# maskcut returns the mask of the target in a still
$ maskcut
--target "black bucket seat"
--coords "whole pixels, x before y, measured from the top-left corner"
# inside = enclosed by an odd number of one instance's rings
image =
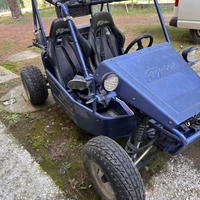
[[[107,59],[128,53],[128,52],[135,43],[137,43],[138,47],[137,51],[138,50],[142,49],[143,47],[141,40],[145,38],[149,38],[149,42],[148,47],[152,46],[153,41],[153,37],[149,34],[144,34],[138,37],[131,42],[128,46],[124,52],[124,49],[125,37],[121,31],[115,26],[113,19],[110,13],[102,11],[100,12],[95,13],[91,21],[91,26],[89,32],[88,39],[93,49],[94,53],[94,60],[97,62],[93,62],[95,65],[95,67],[98,67],[99,63]]]
[[[47,54],[48,60],[50,63],[54,71],[56,77],[63,87],[67,88],[67,83],[74,78],[75,75],[84,75],[82,69],[79,58],[77,54],[76,48],[71,36],[69,26],[68,28],[68,23],[61,18],[60,18],[53,20],[51,27],[48,41],[47,50]],[[90,45],[86,39],[80,34],[76,27],[74,23],[72,22],[73,27],[79,44],[82,52],[83,57],[89,73],[94,73],[94,67],[91,61],[92,53],[92,49]]]
[[[110,13],[108,12],[99,12],[95,13],[91,21],[91,25],[88,37],[89,42],[92,46],[97,56],[98,65],[101,61],[120,55],[122,55],[124,52],[123,48],[125,40],[125,36],[123,34],[115,25],[112,17]]]

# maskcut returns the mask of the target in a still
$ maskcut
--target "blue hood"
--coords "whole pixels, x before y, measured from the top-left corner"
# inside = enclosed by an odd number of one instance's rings
[[[94,75],[96,81],[100,83],[103,75],[108,72],[115,72],[119,77],[120,81],[116,91],[117,95],[126,102],[132,105],[140,110],[167,128],[171,129],[196,114],[200,112],[200,78],[193,70],[174,49],[169,43],[163,43],[148,48],[103,61],[99,66]]]

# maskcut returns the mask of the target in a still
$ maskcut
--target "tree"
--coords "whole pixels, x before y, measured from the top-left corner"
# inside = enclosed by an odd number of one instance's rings
[[[15,19],[21,17],[22,17],[21,8],[20,8],[18,0],[7,0],[7,2],[12,14],[12,18]]]

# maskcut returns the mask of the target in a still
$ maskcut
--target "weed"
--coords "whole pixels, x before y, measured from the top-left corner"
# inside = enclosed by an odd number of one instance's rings
[[[4,116],[3,119],[9,121],[9,125],[12,125],[10,126],[17,124],[20,120],[22,115],[20,114],[22,113],[16,113],[18,114]]]
[[[70,148],[72,151],[76,149],[77,145],[77,140],[75,139],[70,139]]]
[[[53,131],[47,130],[47,126],[44,130],[44,132],[47,134],[51,134],[55,132]]]
[[[84,182],[80,182],[74,178],[72,180],[70,177],[68,181],[70,185],[69,186],[67,190],[67,194],[68,193],[75,198],[78,199],[78,195],[81,196],[83,196],[79,193],[78,189],[85,190],[86,188],[86,186],[84,186],[85,184]]]
[[[40,157],[39,158],[38,157],[36,161],[38,162],[36,163],[41,163],[45,160],[44,159]]]
[[[49,144],[48,139],[46,143],[44,143],[44,147],[48,149],[49,148]]]
[[[25,113],[25,117],[28,118],[29,118],[31,114],[30,111],[28,111]]]
[[[66,162],[65,164],[65,168],[70,169],[71,167],[71,163]]]
[[[31,118],[32,120],[36,117],[29,111],[27,111],[24,115],[25,118]]]
[[[63,167],[62,166],[60,170],[61,174],[65,174],[67,171],[68,170],[71,168],[71,163],[65,162],[66,163],[62,163]]]
[[[27,141],[31,144],[34,143],[36,140],[40,138],[40,136],[31,136],[29,133],[28,136],[32,137]]]
[[[71,180],[69,177],[69,182],[72,188],[74,189],[78,188],[76,187],[77,185],[78,183],[79,182],[74,179]]]
[[[81,149],[83,149],[84,145],[82,142],[78,145],[80,148]]]
[[[36,118],[37,120],[41,119],[41,116],[39,116]]]

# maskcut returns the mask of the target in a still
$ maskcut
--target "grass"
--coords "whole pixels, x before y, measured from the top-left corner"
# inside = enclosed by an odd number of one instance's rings
[[[156,13],[156,10],[152,8],[148,9],[137,9],[129,7],[129,12],[128,14],[124,6],[124,5],[117,6],[115,5],[111,5],[111,12],[113,16],[135,16],[147,14]],[[0,24],[13,24],[11,23],[20,24],[25,24],[29,23],[32,18],[32,12],[28,12],[22,15],[24,16],[18,19],[14,20],[9,16],[10,17],[0,17]],[[40,16],[42,18],[46,18],[55,19],[56,17],[56,15],[55,8],[47,8],[39,10]],[[170,8],[161,8],[161,12],[163,13],[172,11],[174,9]],[[100,9],[99,5],[94,8],[94,13],[98,12]],[[108,10],[105,7],[104,5],[104,10]]]
[[[140,15],[151,14],[156,13],[156,9],[151,8],[147,9],[141,9],[129,8],[129,10],[128,8],[129,12],[128,14],[124,6],[120,6],[120,7],[113,6],[113,8],[111,8],[111,14],[114,16],[136,16]],[[174,9],[170,8],[161,8],[161,12],[163,13],[168,12],[170,12]]]
[[[17,24],[27,24],[30,18],[29,15],[31,14],[24,14],[23,17],[13,20],[11,17],[12,16],[6,17],[0,17],[0,24],[5,24],[5,25],[14,23]]]
[[[6,62],[2,62],[1,65],[2,66],[7,69],[11,71],[11,72],[15,72],[18,71],[17,64],[15,63]]]
[[[128,8],[128,12],[129,12],[128,14],[124,5],[119,5],[121,6],[111,4],[111,14],[114,16],[136,16],[140,15],[151,14],[156,13],[156,9],[154,8],[144,9],[140,9],[132,8],[130,5]],[[172,12],[173,10],[173,8],[161,8],[161,12],[163,13],[168,12]],[[99,11],[100,10],[100,6],[95,6],[93,12],[95,13]],[[105,5],[104,7],[104,11],[107,11],[107,9]]]
[[[168,26],[167,25],[167,29],[170,39],[172,43],[172,45],[175,44],[176,46],[180,44],[184,44],[184,46],[193,45],[194,45],[190,38],[188,34],[188,30],[186,29],[179,29]],[[138,29],[142,32],[149,33],[153,35],[155,40],[155,43],[159,43],[165,40],[163,32],[160,26],[161,25],[146,25]]]
[[[41,17],[51,18],[55,19],[57,16],[55,10],[55,8],[50,8],[48,9],[43,9],[39,11]]]
[[[11,48],[15,47],[18,45],[13,41],[0,41],[0,50],[2,51],[7,50]]]

